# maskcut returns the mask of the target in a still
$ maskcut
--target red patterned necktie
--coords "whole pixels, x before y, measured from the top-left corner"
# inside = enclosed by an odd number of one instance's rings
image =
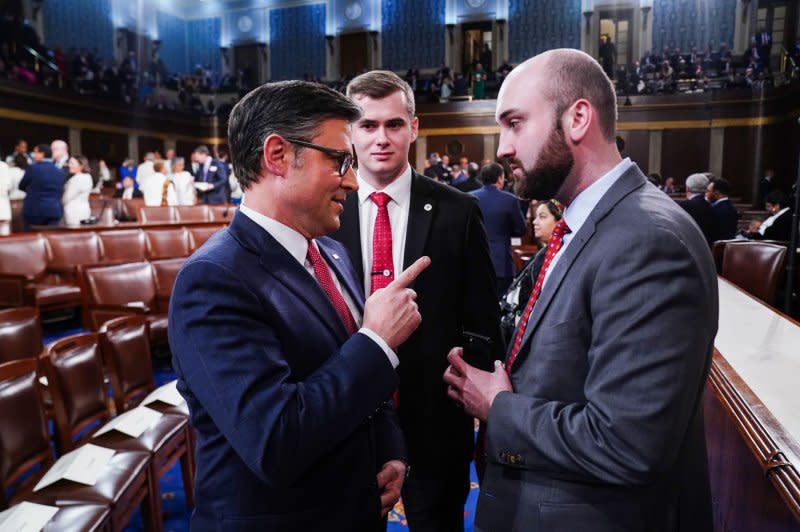
[[[521,348],[523,339],[528,322],[535,304],[541,292],[545,277],[551,263],[562,246],[564,235],[571,232],[563,217],[557,224],[548,243],[544,261],[535,283],[534,288],[524,310],[519,323],[511,352],[506,362],[506,371],[510,374],[515,360]]]
[[[309,239],[308,244],[307,258],[311,265],[318,282],[330,300],[341,319],[349,335],[353,334],[358,330],[354,319],[342,295],[335,285],[330,269],[313,242]]]
[[[381,192],[374,192],[368,197],[377,206],[378,210],[373,230],[373,258],[371,272],[370,295],[380,288],[385,288],[394,278],[394,270],[392,252],[392,234],[387,205],[392,199],[388,194]]]

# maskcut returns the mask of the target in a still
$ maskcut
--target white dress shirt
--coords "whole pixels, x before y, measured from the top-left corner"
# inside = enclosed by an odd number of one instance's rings
[[[785,207],[777,212],[777,213],[769,217],[763,221],[760,227],[758,232],[763,236],[766,230],[773,225],[776,220],[786,212],[789,211],[789,207]]]
[[[392,199],[387,205],[392,237],[392,255],[395,279],[403,270],[403,262],[411,197],[411,168],[409,164],[401,175],[392,183],[380,191],[389,195]],[[368,197],[378,190],[358,176],[358,196],[361,244],[362,254],[362,265],[364,273],[364,294],[370,294],[373,253],[373,233],[375,222],[378,212],[378,206]]]
[[[562,246],[553,259],[545,276],[543,288],[556,264],[567,248],[574,236],[580,229],[602,198],[614,184],[633,164],[629,158],[625,158],[606,174],[580,193],[565,210],[563,216],[571,232],[564,236]]]
[[[241,213],[249,218],[261,227],[292,255],[317,282],[311,263],[307,260],[308,248],[309,244],[305,237],[293,229],[278,221],[268,217],[242,204],[239,209]],[[356,323],[360,328],[357,332],[367,336],[375,342],[385,353],[391,364],[395,369],[399,364],[399,360],[396,354],[377,333],[368,328],[362,326],[362,316],[347,290],[343,290],[340,282],[334,271],[330,268],[333,280],[337,289],[342,295]]]

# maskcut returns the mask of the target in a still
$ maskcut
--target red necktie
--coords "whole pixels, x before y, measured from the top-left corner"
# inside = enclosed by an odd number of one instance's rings
[[[370,295],[380,288],[385,288],[394,278],[394,270],[392,252],[392,237],[387,205],[392,198],[384,192],[374,192],[368,197],[377,206],[378,210],[373,230],[373,258],[371,272],[371,282]]]
[[[545,277],[551,263],[562,246],[564,235],[571,232],[563,217],[557,224],[548,243],[545,258],[538,276],[533,290],[524,310],[519,323],[511,352],[506,362],[506,371],[510,374],[515,360],[521,348],[523,339],[528,322],[535,304],[541,292]]]
[[[341,319],[349,335],[353,334],[358,330],[354,319],[342,295],[335,285],[330,269],[313,242],[309,240],[308,245],[307,258],[312,266],[318,282],[330,300]]]

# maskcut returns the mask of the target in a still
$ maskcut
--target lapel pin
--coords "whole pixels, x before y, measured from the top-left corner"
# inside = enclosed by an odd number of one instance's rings
[[[332,253],[332,258],[336,260],[339,260],[340,258],[338,254],[334,253]]]
[[[432,209],[432,205],[430,203],[426,203],[423,208],[424,208],[425,211],[431,211]]]

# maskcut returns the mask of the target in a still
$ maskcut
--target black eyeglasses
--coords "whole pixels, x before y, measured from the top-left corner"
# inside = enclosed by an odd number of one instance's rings
[[[353,163],[353,156],[351,152],[346,150],[340,150],[315,144],[304,141],[299,139],[284,137],[285,140],[296,145],[314,149],[322,152],[331,157],[335,158],[338,164],[338,172],[341,178],[343,177],[351,167]]]

